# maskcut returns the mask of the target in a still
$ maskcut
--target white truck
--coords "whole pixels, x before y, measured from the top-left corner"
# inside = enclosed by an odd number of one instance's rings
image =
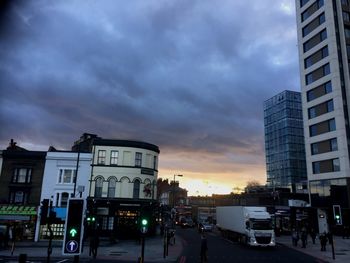
[[[272,222],[270,214],[267,212],[266,207],[255,207],[233,206],[222,206],[216,208],[217,227],[225,238],[232,239],[251,246],[275,246],[275,235],[272,226]]]

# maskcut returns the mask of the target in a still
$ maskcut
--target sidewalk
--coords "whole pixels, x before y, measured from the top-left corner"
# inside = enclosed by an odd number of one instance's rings
[[[107,241],[101,240],[98,252],[97,259],[120,260],[128,260],[136,262],[141,255],[141,245],[139,242],[127,240],[122,240],[115,244],[111,244]],[[145,240],[145,262],[176,262],[177,259],[181,254],[183,246],[181,238],[175,234],[176,242],[174,245],[169,245],[168,251],[168,255],[164,260],[163,255],[164,248],[163,237],[159,236],[147,238]],[[47,257],[47,251],[48,241],[41,241],[39,242],[20,242],[16,243],[16,248],[13,255],[13,258],[17,258],[21,254],[27,254],[27,258],[34,257]],[[53,241],[52,246],[52,251],[51,258],[58,258],[62,257],[66,258],[71,256],[62,256],[62,241]],[[80,256],[81,259],[92,259],[89,255],[89,246],[85,242],[83,252]],[[10,250],[0,250],[0,257],[11,257],[11,253]]]
[[[299,240],[297,248],[292,245],[292,240],[291,236],[281,236],[276,238],[277,243],[281,244],[317,258],[322,262],[335,262],[337,263],[350,262],[350,239],[342,239],[342,237],[334,236],[334,240],[335,260],[333,260],[332,253],[332,249],[331,245],[327,242],[326,251],[320,251],[320,247],[321,248],[319,239],[317,237],[315,244],[313,244],[311,239],[308,235],[308,239],[306,248],[301,248],[301,241]]]

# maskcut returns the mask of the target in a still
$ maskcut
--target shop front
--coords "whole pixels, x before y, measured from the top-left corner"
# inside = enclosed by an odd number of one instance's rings
[[[9,205],[0,205],[0,231],[4,238],[7,239],[11,228],[12,234],[16,241],[29,240],[34,240],[34,236],[37,216],[38,211],[37,207],[33,206]]]
[[[140,235],[140,227],[139,225],[140,217],[147,217],[150,223],[148,231],[148,234],[151,235],[155,233],[157,221],[158,203],[153,201],[151,202],[131,200],[105,199],[88,199],[88,206],[87,217],[94,217],[96,223],[90,223],[86,226],[88,227],[87,235],[93,233],[93,229],[97,229],[100,235],[110,238],[112,242],[116,239],[137,239]]]

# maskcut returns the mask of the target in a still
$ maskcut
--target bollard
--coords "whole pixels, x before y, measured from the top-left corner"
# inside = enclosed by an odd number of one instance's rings
[[[18,260],[19,263],[26,263],[27,258],[27,254],[20,254]]]

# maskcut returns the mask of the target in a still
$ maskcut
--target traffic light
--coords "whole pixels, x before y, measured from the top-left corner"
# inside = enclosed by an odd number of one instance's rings
[[[146,233],[148,232],[148,225],[149,223],[147,218],[143,217],[141,217],[141,224],[140,229],[141,233],[145,234]]]
[[[86,221],[89,223],[94,223],[96,219],[94,216],[89,215],[88,217],[87,215]]]
[[[341,209],[340,205],[333,205],[333,208],[334,220],[337,226],[338,225],[342,225],[342,220]]]
[[[65,233],[63,245],[63,255],[79,255],[81,252],[81,248],[83,233],[83,221],[84,203],[84,199],[70,199],[68,203],[67,213],[65,225]]]
[[[43,201],[41,201],[40,214],[40,223],[41,225],[45,225],[48,221],[47,218],[49,206],[49,199],[43,199]]]

